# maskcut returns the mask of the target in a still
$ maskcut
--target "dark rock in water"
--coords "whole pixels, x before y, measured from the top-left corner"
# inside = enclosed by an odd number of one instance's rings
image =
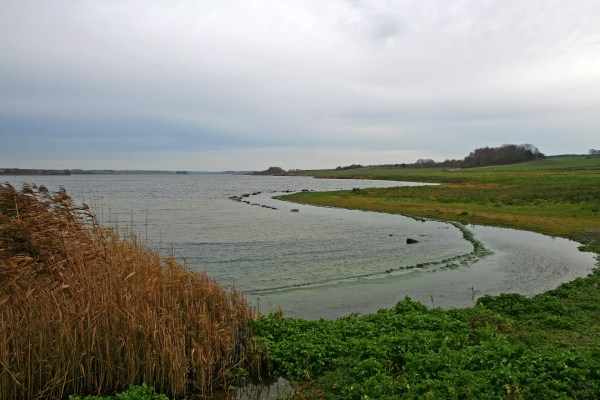
[[[395,235],[392,234],[387,235],[391,237]]]
[[[409,238],[407,238],[406,243],[408,244],[412,244],[419,243],[419,241],[415,239]]]
[[[255,192],[253,192],[252,195],[258,195],[262,193],[259,191]]]
[[[294,212],[299,212],[299,210],[297,209],[292,209],[289,211]]]
[[[249,194],[242,194],[242,197],[248,197],[251,195]]]

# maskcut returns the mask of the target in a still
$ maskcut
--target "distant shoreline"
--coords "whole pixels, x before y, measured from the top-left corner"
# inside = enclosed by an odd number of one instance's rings
[[[206,174],[225,174],[236,175],[249,174],[251,171],[191,171],[175,170],[171,171],[157,170],[97,170],[67,169],[63,170],[45,169],[32,169],[10,168],[0,168],[0,176],[59,176],[82,175],[183,175]]]
[[[67,176],[72,174],[70,170],[57,170],[35,169],[30,169],[8,168],[0,169],[0,175],[7,176],[25,176],[29,175],[50,176]]]

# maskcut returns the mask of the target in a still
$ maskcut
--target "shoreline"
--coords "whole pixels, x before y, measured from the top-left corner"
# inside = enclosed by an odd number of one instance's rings
[[[461,223],[430,220],[431,221],[446,223],[453,226],[462,232],[464,239],[473,245],[473,249],[471,252],[447,258],[437,261],[430,261],[406,266],[402,266],[395,269],[391,268],[387,270],[373,273],[341,277],[323,281],[292,285],[252,290],[246,290],[244,293],[257,296],[266,295],[270,293],[278,293],[290,290],[298,290],[316,288],[323,286],[331,286],[346,283],[353,282],[360,279],[368,279],[373,280],[408,273],[414,270],[424,269],[427,267],[438,266],[448,268],[457,268],[469,261],[483,258],[494,253],[488,249]],[[435,272],[429,269],[424,272]]]
[[[598,254],[581,250],[582,244],[567,238],[558,238],[530,231],[510,228],[475,225],[470,229],[459,223],[429,219],[427,221],[449,224],[461,231],[466,241],[480,243],[471,252],[454,258],[463,259],[466,263],[456,262],[449,266],[443,265],[453,259],[427,263],[427,267],[435,264],[436,269],[418,268],[400,269],[394,272],[342,278],[322,283],[308,283],[304,285],[291,285],[280,290],[253,290],[244,292],[252,299],[263,305],[262,311],[267,312],[281,308],[286,316],[313,319],[323,318],[334,319],[353,313],[368,314],[393,306],[398,299],[408,296],[424,305],[448,309],[473,306],[477,298],[487,295],[498,295],[502,293],[522,293],[528,296],[535,296],[556,288],[575,279],[587,276],[597,268]],[[550,268],[535,272],[536,264],[521,260],[543,258],[545,265],[550,265],[559,272],[561,263],[553,261],[552,257],[559,259],[563,253],[575,257],[570,263],[580,266],[572,269],[578,273],[560,272],[557,276]],[[502,249],[502,244],[482,243],[478,231],[492,230],[492,236],[523,237],[511,245],[512,253]],[[523,256],[527,242],[543,245],[544,249],[538,255],[533,247],[531,255]],[[520,286],[518,280],[513,288],[507,287],[511,280],[509,272],[528,284]],[[511,271],[509,266],[514,263],[524,266]],[[408,216],[410,219],[423,222],[425,219]],[[316,310],[305,303],[321,305]],[[474,276],[475,281],[468,282],[469,273]],[[497,289],[489,284],[490,279],[496,285]],[[561,250],[552,249],[560,244]],[[497,243],[505,239],[494,238]],[[531,290],[539,286],[544,290]],[[575,260],[586,260],[582,264]],[[453,289],[443,289],[449,285]],[[351,211],[360,211],[355,209],[347,209]]]

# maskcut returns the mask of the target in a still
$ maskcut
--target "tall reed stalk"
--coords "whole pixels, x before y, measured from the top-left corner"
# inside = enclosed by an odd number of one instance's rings
[[[66,398],[70,394],[105,394],[123,390],[134,384],[148,383],[159,391],[174,397],[193,393],[206,394],[226,383],[232,372],[246,365],[246,351],[250,338],[250,321],[257,316],[239,291],[222,287],[202,273],[191,272],[172,258],[164,258],[145,248],[134,238],[124,239],[114,230],[101,227],[87,207],[77,207],[63,189],[52,194],[43,186],[25,185],[20,191],[6,184],[0,186],[0,399]]]

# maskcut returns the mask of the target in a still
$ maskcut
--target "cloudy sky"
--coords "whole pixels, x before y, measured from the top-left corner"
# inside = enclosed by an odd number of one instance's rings
[[[547,154],[582,153],[600,146],[600,1],[596,0],[413,0],[388,1],[334,0],[188,0],[1,0],[0,5],[0,167],[225,170],[254,170],[276,165],[287,169],[333,167],[338,165],[413,162],[419,158],[462,158],[476,147],[531,143]]]

